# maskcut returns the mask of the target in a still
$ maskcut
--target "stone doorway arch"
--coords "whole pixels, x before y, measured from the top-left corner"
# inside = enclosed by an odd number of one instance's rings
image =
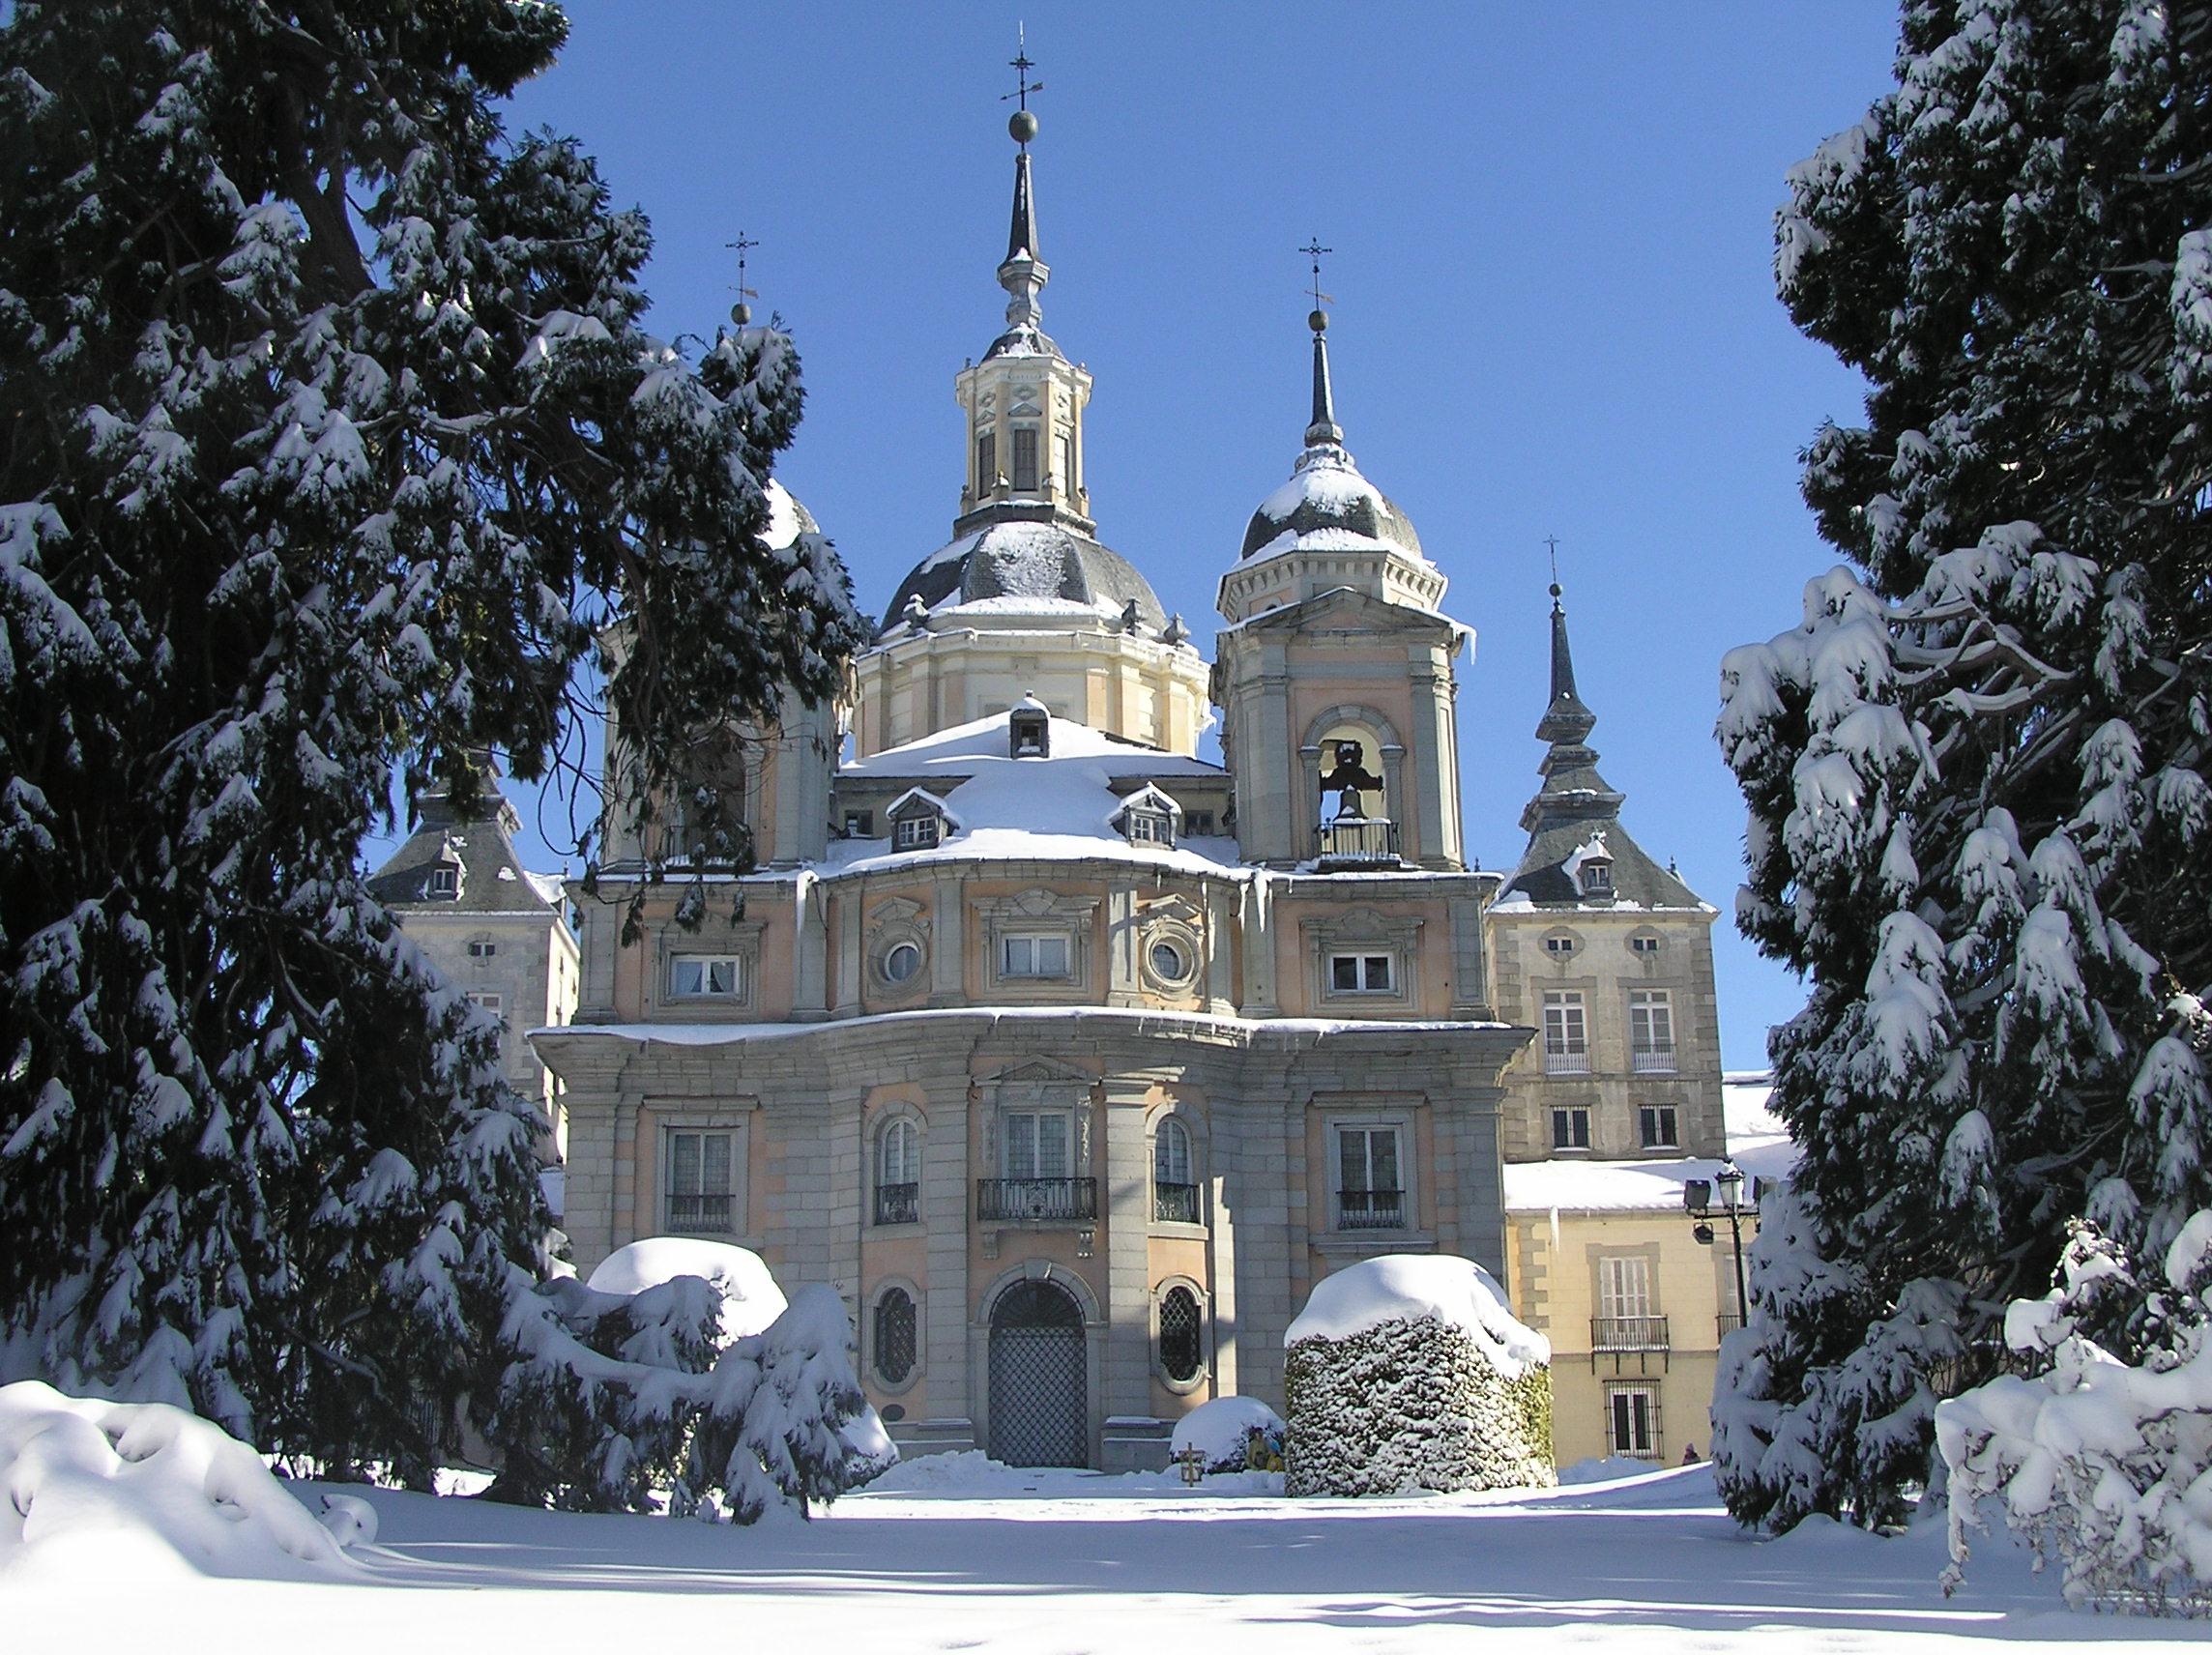
[[[1047,1279],[1024,1279],[1007,1288],[993,1304],[988,1338],[989,1454],[1004,1464],[1026,1466],[1083,1466],[1089,1464],[1086,1332],[1081,1306],[1066,1290]]]

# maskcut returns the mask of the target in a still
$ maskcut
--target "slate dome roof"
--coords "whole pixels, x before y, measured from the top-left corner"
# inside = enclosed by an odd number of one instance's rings
[[[1425,563],[1426,559],[1417,533],[1404,511],[1363,477],[1349,453],[1335,442],[1310,445],[1300,456],[1291,479],[1263,502],[1250,520],[1239,556],[1244,558],[1296,548],[1312,550],[1361,550],[1379,545],[1395,547]]]
[[[897,589],[885,615],[881,632],[899,624],[909,599],[917,596],[933,611],[995,600],[1057,604],[1089,607],[1102,619],[1121,615],[1133,600],[1140,620],[1150,628],[1164,627],[1167,614],[1150,584],[1127,560],[1089,536],[1054,522],[1003,520],[958,537],[917,565]]]

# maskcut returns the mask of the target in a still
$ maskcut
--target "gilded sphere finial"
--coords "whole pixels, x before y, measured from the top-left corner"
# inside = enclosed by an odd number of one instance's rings
[[[1010,116],[1008,123],[1009,134],[1019,143],[1025,145],[1035,138],[1038,129],[1036,115],[1025,108],[1018,110]]]
[[[1324,333],[1329,323],[1326,314],[1319,307],[1309,313],[1308,321],[1310,329],[1317,334]]]
[[[750,305],[741,300],[731,307],[730,314],[733,322],[741,328],[749,324],[752,313]]]

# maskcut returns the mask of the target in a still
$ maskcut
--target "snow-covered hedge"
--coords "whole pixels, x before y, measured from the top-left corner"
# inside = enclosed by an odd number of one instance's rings
[[[770,1293],[781,1298],[754,1255],[740,1260],[692,1259],[707,1273],[673,1275],[628,1293],[607,1292],[570,1279],[550,1281],[518,1297],[502,1334],[524,1353],[500,1375],[498,1411],[532,1428],[504,1434],[505,1459],[492,1491],[498,1498],[581,1510],[701,1510],[713,1503],[739,1523],[752,1523],[772,1505],[827,1500],[872,1478],[897,1459],[895,1449],[859,1389],[847,1355],[853,1333],[841,1299],[825,1285],[802,1288],[761,1332],[732,1336],[732,1328],[756,1323]],[[651,1260],[631,1259],[639,1281],[656,1274]],[[622,1269],[594,1281],[630,1279]]]
[[[1341,1495],[1552,1485],[1554,1481],[1549,1343],[1515,1319],[1497,1281],[1472,1261],[1438,1255],[1395,1255],[1360,1262],[1323,1280],[1286,1334],[1287,1493]]]
[[[290,1579],[342,1579],[349,1571],[337,1538],[272,1475],[255,1450],[204,1420],[174,1407],[74,1399],[38,1380],[0,1386],[0,1578],[79,1576],[102,1582],[207,1575]],[[358,1534],[361,1524],[346,1511],[342,1526]]]
[[[1998,1504],[2008,1524],[2061,1568],[2066,1595],[2074,1603],[2203,1614],[2212,1611],[2212,1211],[2197,1211],[2166,1251],[2164,1286],[2139,1278],[2123,1249],[2079,1223],[2060,1263],[2060,1285],[2042,1299],[2012,1301],[2005,1316],[2005,1343],[2040,1370],[2032,1379],[2006,1375],[1936,1406],[1935,1432],[1947,1470],[1953,1585],[1963,1574],[1970,1534],[1984,1526],[1985,1506]],[[2101,1332],[2115,1346],[2132,1333],[2145,1347],[2139,1366],[2110,1353]]]
[[[1279,1442],[1285,1432],[1285,1422],[1271,1408],[1255,1397],[1226,1396],[1210,1400],[1181,1417],[1175,1425],[1171,1438],[1171,1460],[1179,1461],[1184,1454],[1196,1449],[1207,1473],[1241,1471],[1249,1467],[1248,1440],[1255,1430]]]

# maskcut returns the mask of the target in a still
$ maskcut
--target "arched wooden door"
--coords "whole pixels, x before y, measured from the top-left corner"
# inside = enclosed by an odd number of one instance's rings
[[[1002,1293],[993,1308],[989,1335],[989,1453],[1004,1464],[1026,1466],[1089,1465],[1085,1331],[1080,1307],[1068,1292],[1048,1281],[1023,1281]]]

